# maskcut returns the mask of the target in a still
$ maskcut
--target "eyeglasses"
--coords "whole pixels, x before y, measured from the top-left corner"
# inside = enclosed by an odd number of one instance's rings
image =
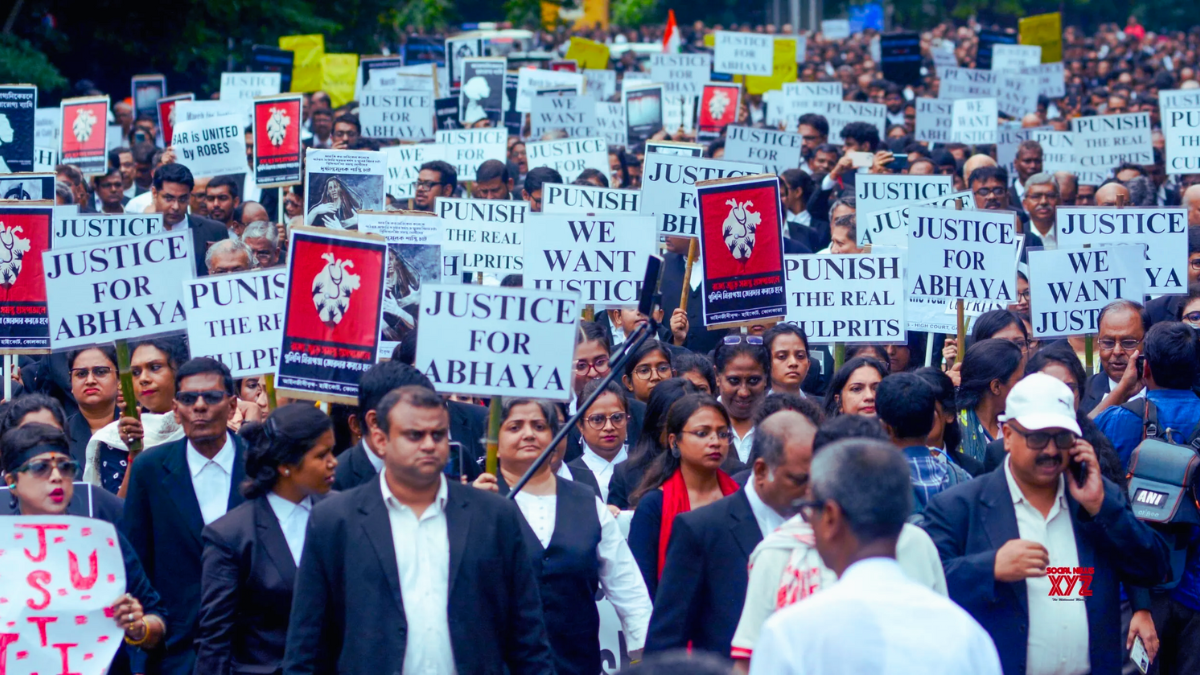
[[[1111,351],[1119,344],[1122,350],[1128,352],[1137,349],[1141,343],[1141,340],[1135,339],[1123,339],[1119,341],[1112,339],[1105,338],[1097,341],[1101,349]]]
[[[101,366],[87,368],[77,368],[71,370],[72,377],[81,380],[87,380],[89,373],[96,379],[106,378],[114,372],[113,367]]]
[[[728,441],[733,438],[733,433],[729,429],[724,429],[716,432],[710,429],[701,429],[699,430],[684,430],[682,432],[693,436],[701,440],[705,440],[714,433],[716,433],[717,438],[724,441]]]
[[[1012,425],[1013,431],[1025,438],[1026,444],[1030,449],[1037,450],[1041,450],[1047,447],[1052,440],[1057,448],[1061,450],[1067,450],[1075,446],[1077,437],[1073,432],[1067,431],[1063,431],[1055,434],[1039,431],[1027,432]]]
[[[586,420],[588,426],[595,430],[600,430],[604,428],[606,423],[610,422],[614,428],[622,428],[626,426],[628,419],[627,413],[619,412],[607,416],[600,414],[587,415]]]
[[[420,189],[430,190],[442,184],[436,181],[431,181],[419,180],[415,182],[415,188]]]
[[[57,469],[62,477],[67,480],[73,480],[77,474],[79,467],[78,462],[64,458],[56,458],[52,459],[38,459],[32,460],[15,469],[16,473],[28,473],[39,479],[45,479],[51,476],[53,470]]]
[[[581,360],[575,363],[575,370],[578,375],[586,375],[590,370],[594,369],[598,375],[602,375],[609,370],[609,359],[606,357],[600,357],[589,363],[589,362]]]
[[[1189,322],[1194,323],[1200,323],[1200,311],[1195,312],[1191,312],[1183,315],[1182,319]]]
[[[222,390],[207,390],[205,391],[189,391],[177,392],[174,399],[181,404],[188,407],[193,406],[202,398],[207,406],[217,405],[227,398],[228,394]]]
[[[728,335],[723,338],[723,344],[728,345],[735,345],[744,342],[751,345],[760,345],[764,344],[762,336],[754,335]]]
[[[652,373],[657,373],[662,379],[670,378],[673,371],[670,363],[661,363],[653,367],[649,364],[643,364],[636,367],[633,372],[636,377],[643,380],[647,380],[651,377]]]
[[[992,188],[980,188],[974,191],[975,195],[981,198],[985,198],[989,196],[994,196],[998,197],[1007,193],[1007,188],[1003,187],[996,187]]]
[[[825,500],[809,500],[800,502],[795,505],[796,510],[807,524],[812,522],[814,512],[823,508],[825,503]]]
[[[1017,346],[1024,351],[1028,348],[1029,342],[1025,339],[1013,339],[1009,341]]]
[[[1189,261],[1189,265],[1192,269],[1196,270],[1200,270],[1200,258],[1196,258]]]

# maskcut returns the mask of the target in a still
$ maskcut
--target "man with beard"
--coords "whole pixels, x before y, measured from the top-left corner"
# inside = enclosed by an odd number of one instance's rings
[[[1032,175],[1025,181],[1023,205],[1030,218],[1033,228],[1047,250],[1057,249],[1056,216],[1060,194],[1057,182],[1050,173],[1038,173]]]
[[[205,265],[205,255],[210,245],[229,238],[228,230],[221,222],[187,213],[194,182],[191,172],[185,165],[170,162],[155,170],[151,192],[155,212],[163,214],[164,228],[168,231],[183,227],[191,229],[194,249],[194,258],[197,276],[206,276],[208,271]]]
[[[234,211],[241,204],[241,182],[236,176],[216,176],[209,181],[205,194],[205,200],[208,212],[208,217],[229,227]]]
[[[1013,196],[1009,196],[1011,201],[1023,200],[1026,188],[1025,184],[1029,177],[1043,172],[1043,150],[1037,141],[1027,140],[1019,144],[1014,164],[1017,175],[1012,187]]]
[[[103,175],[95,177],[93,181],[96,196],[100,212],[113,214],[124,213],[124,205],[129,201],[122,188],[122,178],[120,168],[112,167]]]
[[[414,190],[414,206],[416,210],[434,212],[437,197],[453,197],[454,193],[457,188],[457,174],[455,168],[448,163],[440,160],[424,163],[420,168]]]
[[[810,166],[817,148],[827,143],[829,128],[828,122],[824,116],[813,113],[806,113],[799,118],[798,131],[801,136],[802,142],[801,148],[802,160],[801,168],[813,175],[817,172]],[[822,171],[826,174],[831,166]]]

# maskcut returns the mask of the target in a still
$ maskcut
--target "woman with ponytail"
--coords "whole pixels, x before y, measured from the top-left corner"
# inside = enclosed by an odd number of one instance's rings
[[[247,444],[246,477],[241,489],[246,501],[204,529],[202,593],[199,615],[196,673],[278,673],[283,659],[293,588],[312,505],[331,490],[337,461],[333,455],[334,435],[331,419],[312,404],[294,403],[277,408],[263,423],[246,423],[240,431]]]

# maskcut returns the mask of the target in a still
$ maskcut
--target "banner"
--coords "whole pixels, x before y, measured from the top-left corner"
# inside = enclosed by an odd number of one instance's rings
[[[979,98],[996,98],[999,93],[1001,73],[988,70],[956,67],[944,67],[939,72],[939,78],[938,99]]]
[[[60,105],[61,115],[61,137],[60,156],[63,163],[75,165],[83,172],[86,178],[103,173],[107,168],[107,152],[106,123],[110,99],[106,96],[67,99],[63,99]]]
[[[243,72],[225,72],[221,74],[220,97],[221,101],[234,104],[248,118],[252,115],[253,99],[265,96],[278,95],[281,90],[281,73],[274,72],[247,73]]]
[[[582,305],[578,293],[568,292],[469,285],[426,286],[421,309],[415,366],[430,379],[439,393],[487,396],[532,397],[557,401],[569,401],[573,392],[573,346]]]
[[[564,182],[573,182],[583,170],[590,168],[597,170],[607,176],[610,170],[607,149],[607,144],[601,137],[537,142],[526,143],[527,164],[530,170],[543,166],[553,168],[562,175]]]
[[[287,186],[302,183],[302,173],[300,128],[302,124],[302,94],[284,94],[254,100],[254,170],[255,184],[259,187],[272,187]]]
[[[363,373],[376,363],[387,249],[386,244],[379,236],[299,226],[291,229],[289,239],[287,288],[280,355],[276,372],[276,387],[284,396],[356,405],[359,381]]]
[[[228,366],[234,379],[275,372],[278,367],[287,283],[287,271],[281,267],[260,270],[207,276],[183,282],[183,293],[186,303],[188,343],[193,358],[203,356],[216,359]]]
[[[542,190],[542,212],[546,214],[588,214],[611,213],[640,214],[640,190],[616,189],[577,185],[553,184],[544,184]]]
[[[57,249],[98,244],[118,239],[137,238],[163,233],[163,215],[146,213],[101,214],[97,213],[79,214],[76,205],[54,206],[53,211],[53,248]]]
[[[360,100],[359,115],[363,135],[372,138],[388,140],[401,140],[422,141],[434,138],[434,99],[432,93],[414,92],[386,92],[370,91],[363,93]]]
[[[247,172],[245,138],[242,117],[237,115],[226,115],[201,120],[181,121],[174,126],[171,146],[175,149],[177,161],[188,168],[196,178],[242,173]]]
[[[646,154],[643,167],[641,215],[657,215],[657,232],[664,236],[698,237],[699,215],[694,186],[699,181],[764,174],[766,168],[760,163],[738,162],[674,155],[658,152]]]
[[[941,143],[945,144],[950,142],[954,100],[920,97],[915,100],[916,108],[916,116],[914,137],[918,142]]]
[[[1078,164],[1076,171],[1080,185],[1099,185],[1110,176],[1112,170],[1124,162],[1145,165],[1154,164],[1149,113],[1134,113],[1073,118],[1070,126],[1075,135],[1075,153]]]
[[[530,120],[531,129],[530,138],[535,140],[544,138],[547,133],[562,133],[558,138],[576,139],[596,135],[595,102],[591,95],[576,95],[573,91],[562,95],[547,95],[534,97]]]
[[[0,85],[0,174],[27,172],[34,171],[35,137],[35,121],[37,114],[37,86]]]
[[[770,35],[724,31],[716,31],[713,64],[713,71],[718,73],[769,76],[774,73],[774,37]]]
[[[445,146],[445,160],[455,167],[460,181],[474,181],[479,165],[488,160],[493,159],[503,162],[507,161],[507,132],[503,127],[443,131],[439,129],[436,133],[436,143]]]
[[[390,358],[401,342],[416,334],[419,317],[419,305],[424,287],[441,283],[443,261],[442,242],[444,237],[442,220],[431,213],[407,211],[382,213],[374,212],[360,214],[362,231],[382,236],[387,242],[387,259],[379,343],[379,358]]]
[[[996,143],[998,119],[997,100],[993,98],[984,99],[955,99],[952,103],[952,109],[950,141],[971,145]]]
[[[568,49],[565,55],[566,59],[575,60],[581,69],[607,70],[610,56],[610,51],[607,45],[584,38],[571,36]]]
[[[1083,248],[1087,246],[1121,244],[1146,244],[1145,261],[1146,278],[1145,291],[1149,295],[1170,294],[1185,294],[1187,289],[1188,241],[1188,224],[1187,209],[1183,207],[1070,207],[1060,206],[1057,211],[1056,222],[1059,249]]]
[[[884,254],[834,255],[785,255],[785,273],[787,289],[787,321],[795,323],[803,329],[808,341],[815,344],[848,343],[902,343],[906,342],[905,323],[905,297],[903,256],[899,253]]]
[[[42,254],[51,248],[52,232],[53,202],[40,201],[36,203],[0,205],[0,246],[7,262],[0,262],[0,351],[7,353],[28,353],[49,351],[50,347],[46,288]]]
[[[532,214],[527,222],[525,239],[523,285],[528,288],[573,291],[581,293],[581,301],[597,308],[616,308],[638,304],[645,268],[649,256],[657,253],[657,240],[653,218],[648,216],[604,214],[587,216],[576,215]]]
[[[802,138],[800,134],[764,129],[736,126],[730,126],[727,131],[724,159],[735,161],[743,161],[760,162],[765,165],[767,172],[780,174],[789,169],[798,167],[801,162],[801,154]]]
[[[502,120],[502,114],[505,108],[505,90],[506,58],[468,58],[463,60],[463,82],[460,92],[459,121],[468,127],[486,119],[491,120],[493,126],[498,126]]]
[[[5,608],[0,616],[6,625],[3,635],[0,663],[7,663],[7,673],[68,673],[72,675],[100,675],[107,673],[124,635],[111,614],[111,607],[127,590],[124,560],[116,529],[111,523],[91,518],[67,516],[22,516],[6,518],[0,524],[0,545],[5,551]]]
[[[1128,244],[1073,250],[1035,250],[1028,253],[1033,335],[1038,339],[1097,333],[1100,311],[1110,303],[1121,298],[1142,304],[1145,290],[1144,259],[1144,246]]]
[[[532,111],[532,100],[540,89],[549,89],[574,88],[577,93],[583,93],[585,81],[583,74],[560,71],[555,71],[526,68],[521,68],[518,73],[516,108],[517,112],[528,113]]]
[[[445,151],[444,146],[433,144],[386,146],[382,150],[387,159],[387,178],[384,192],[393,199],[409,199],[415,197],[415,186],[421,166],[428,162],[444,159]]]
[[[324,54],[324,36],[320,34],[313,35],[299,35],[281,36],[278,43],[280,48],[294,52],[294,62],[290,92],[313,92],[321,88],[322,81],[321,60]]]
[[[306,211],[305,224],[312,226],[343,230],[357,230],[359,211],[382,211],[386,208],[385,183],[387,172],[387,156],[380,152],[352,150],[332,150],[307,148],[305,161]]]
[[[857,219],[856,228],[858,245],[889,246],[907,248],[907,236],[911,227],[910,212],[913,207],[922,207],[943,208],[957,210],[975,210],[974,194],[967,190],[959,192],[950,192],[929,200],[911,202],[874,211]]]
[[[1200,109],[1168,109],[1161,112],[1162,129],[1165,139],[1166,163],[1166,174],[1187,174],[1200,172]]]
[[[1019,19],[1019,40],[1021,45],[1037,45],[1041,47],[1041,59],[1043,63],[1062,62],[1062,25],[1060,12],[1050,13],[1026,17]]]
[[[463,254],[463,272],[482,272],[495,274],[501,277],[508,274],[521,272],[523,268],[524,236],[529,209],[528,202],[512,200],[480,200],[439,197],[435,202],[437,213],[443,221],[443,249],[457,251]]]
[[[1042,63],[1042,48],[1037,45],[1011,44],[994,44],[992,50],[991,71],[998,71],[1022,72],[1023,68],[1037,66]]]
[[[855,192],[857,213],[860,217],[874,212],[905,203],[910,203],[930,200],[950,193],[953,188],[953,177],[940,175],[936,176],[914,176],[899,174],[857,174],[855,184]]]
[[[194,278],[192,231],[185,229],[173,232],[163,232],[137,238],[98,242],[70,248],[55,248],[43,253],[51,344],[54,350],[83,347],[123,339],[145,337],[186,330],[185,302],[179,281]]]

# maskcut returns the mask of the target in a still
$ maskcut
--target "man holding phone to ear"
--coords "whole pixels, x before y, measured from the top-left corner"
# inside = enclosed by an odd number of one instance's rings
[[[1119,673],[1123,662],[1119,583],[1151,587],[1170,575],[1166,540],[1134,517],[1122,488],[1101,476],[1095,450],[1081,435],[1074,408],[1074,395],[1064,383],[1044,373],[1034,373],[1017,383],[1009,393],[1001,422],[1007,457],[1002,468],[933,496],[925,512],[925,527],[937,547],[944,566],[950,597],[965,609],[992,635],[1006,673],[1081,675],[1085,673]]]

